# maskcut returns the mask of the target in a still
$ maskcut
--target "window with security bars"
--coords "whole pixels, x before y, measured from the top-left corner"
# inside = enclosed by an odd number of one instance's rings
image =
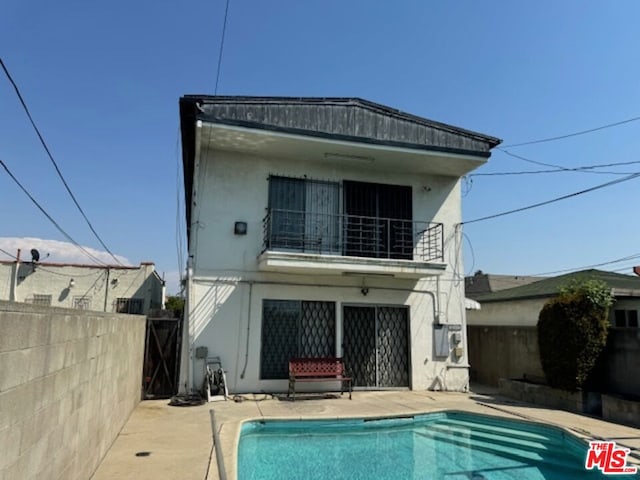
[[[34,294],[33,297],[32,303],[35,305],[50,306],[52,302],[52,296],[50,295],[38,294]]]
[[[116,303],[116,313],[143,314],[143,304],[144,300],[139,298],[117,298]]]
[[[261,354],[261,379],[288,379],[288,363],[291,358],[302,357],[309,357],[314,358],[335,356],[335,302],[284,300],[270,300],[264,299],[263,304]]]
[[[310,253],[413,260],[415,244],[411,186],[379,184],[345,180],[340,182],[276,176],[269,176],[268,214],[265,220],[265,249],[270,249]],[[434,248],[438,241],[426,236],[426,248]],[[420,235],[427,234],[425,229]]]
[[[73,302],[73,308],[81,310],[90,310],[91,308],[91,297],[81,296],[77,297],[74,297]]]
[[[327,253],[339,253],[340,226],[339,221],[339,196],[340,192],[339,183],[327,181],[284,177],[269,176],[269,203],[270,221],[266,239],[268,248],[272,248],[304,252]]]

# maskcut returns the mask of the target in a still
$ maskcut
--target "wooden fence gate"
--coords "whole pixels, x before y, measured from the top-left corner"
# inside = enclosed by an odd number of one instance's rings
[[[147,323],[145,353],[143,373],[143,399],[151,399],[168,398],[178,393],[179,367],[182,320],[177,318],[155,318],[147,317]]]

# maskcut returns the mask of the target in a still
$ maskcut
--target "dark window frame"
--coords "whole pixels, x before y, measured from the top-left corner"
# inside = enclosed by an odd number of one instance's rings
[[[613,317],[612,327],[617,328],[622,328],[635,329],[640,328],[638,317],[638,310],[632,309],[615,309]]]
[[[334,357],[336,353],[336,326],[337,318],[335,301],[312,301],[281,299],[263,299],[260,352],[260,380],[282,380],[288,378],[288,360],[292,358],[305,357]],[[311,331],[311,336],[303,334]]]
[[[114,311],[117,313],[134,314],[143,314],[144,310],[144,299],[136,297],[120,297],[116,298]]]

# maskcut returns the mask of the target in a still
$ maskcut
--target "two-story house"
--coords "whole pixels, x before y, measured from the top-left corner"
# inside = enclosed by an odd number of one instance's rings
[[[461,255],[461,177],[486,162],[499,139],[415,116],[358,98],[272,98],[187,95],[180,102],[189,258],[187,281],[186,327],[183,345],[181,389],[201,388],[205,361],[196,352],[198,347],[207,347],[208,355],[221,357],[230,392],[287,391],[288,358],[341,356],[354,378],[355,388],[377,389],[392,388],[463,390],[468,386],[463,269]]]

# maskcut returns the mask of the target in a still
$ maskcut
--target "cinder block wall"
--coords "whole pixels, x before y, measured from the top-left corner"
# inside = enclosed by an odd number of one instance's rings
[[[140,399],[146,317],[46,307],[0,301],[0,479],[89,479],[97,467]]]

